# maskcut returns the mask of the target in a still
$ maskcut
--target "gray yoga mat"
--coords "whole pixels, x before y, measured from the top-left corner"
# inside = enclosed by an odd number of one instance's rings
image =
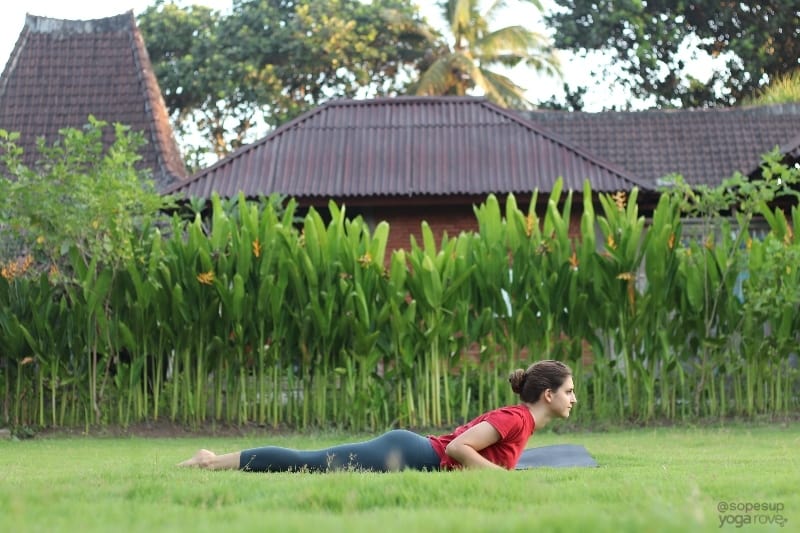
[[[582,445],[577,445],[566,444],[562,445],[555,445],[532,448],[524,450],[515,469],[520,470],[541,467],[597,467],[598,465],[596,461]]]

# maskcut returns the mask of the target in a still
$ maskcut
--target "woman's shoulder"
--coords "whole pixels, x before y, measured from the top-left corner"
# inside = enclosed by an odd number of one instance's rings
[[[510,405],[499,407],[487,412],[486,414],[501,413],[510,415],[527,417],[530,413],[528,407],[523,404],[516,404],[514,405]]]
[[[513,429],[517,429],[522,430],[529,427],[531,432],[533,431],[534,423],[533,417],[528,408],[523,404],[500,407],[486,413],[485,420],[491,423],[504,436]]]

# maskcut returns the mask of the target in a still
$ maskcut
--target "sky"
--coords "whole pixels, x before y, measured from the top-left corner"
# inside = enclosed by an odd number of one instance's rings
[[[6,2],[3,7],[3,15],[0,19],[0,63],[5,65],[25,22],[26,13],[53,18],[74,19],[93,19],[116,15],[132,10],[137,15],[147,8],[155,0],[74,0],[70,2],[62,0],[26,0],[22,2]],[[563,79],[536,74],[530,69],[521,66],[509,73],[513,80],[527,89],[526,97],[533,102],[549,100],[553,96],[559,97],[563,95],[562,85],[566,80],[571,86],[586,85],[589,81],[588,73],[591,67],[587,62],[562,55]],[[541,15],[533,5],[525,2],[511,2],[501,18],[496,21],[498,27],[528,22],[533,29],[545,33],[546,29],[541,22]],[[611,102],[622,105],[628,97],[620,89],[609,86],[604,88],[592,90],[584,98],[584,110],[593,111],[600,110]],[[443,24],[433,0],[416,0],[421,11],[433,25]],[[183,2],[201,4],[217,9],[228,9],[232,0],[194,0]],[[549,4],[548,0],[544,0],[545,7]]]

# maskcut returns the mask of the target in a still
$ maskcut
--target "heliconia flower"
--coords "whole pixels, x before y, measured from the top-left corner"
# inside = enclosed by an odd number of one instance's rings
[[[551,248],[550,244],[546,241],[543,240],[537,247],[536,252],[537,254],[542,255],[550,253],[552,249]]]
[[[214,274],[213,269],[209,271],[204,273],[197,274],[196,278],[201,284],[210,285],[214,282]]]
[[[365,268],[369,266],[372,262],[372,260],[371,253],[367,252],[359,258],[358,261],[362,268]]]
[[[252,242],[252,247],[253,255],[257,258],[259,258],[261,253],[261,247],[260,243],[258,239],[257,239]]]
[[[578,270],[579,262],[575,251],[574,250],[569,260],[572,269],[576,271]]]
[[[526,226],[525,228],[526,236],[530,237],[532,235],[535,222],[535,216],[532,214],[528,214],[526,217],[525,222]]]
[[[631,272],[625,272],[618,275],[617,278],[618,279],[627,281],[627,292],[629,303],[632,309],[635,309],[636,297],[635,291],[635,287],[633,282],[634,278],[634,274]]]
[[[0,275],[7,280],[10,281],[26,273],[33,263],[33,258],[30,254],[26,256],[9,261],[0,267]]]
[[[626,199],[627,201],[626,193],[623,191],[619,191],[612,195],[612,198],[615,202],[619,210],[622,211],[625,209]]]

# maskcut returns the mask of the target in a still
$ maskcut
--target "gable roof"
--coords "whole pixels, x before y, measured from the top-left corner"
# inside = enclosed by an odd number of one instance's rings
[[[800,161],[800,133],[794,137],[780,147],[780,152],[789,158],[795,161]]]
[[[541,127],[549,129],[598,156],[613,162],[620,167],[655,186],[660,178],[672,173],[681,173],[688,184],[717,185],[738,171],[749,175],[759,168],[762,155],[780,146],[785,155],[797,150],[800,143],[800,103],[763,106],[682,110],[652,110],[633,112],[602,112],[596,113],[536,110],[525,113],[526,117]]]
[[[59,129],[66,127],[80,128],[85,125],[90,114],[109,123],[119,122],[143,133],[147,142],[141,153],[141,167],[152,170],[152,177],[160,190],[186,178],[186,171],[169,123],[168,114],[140,32],[135,22],[132,10],[124,14],[96,20],[64,20],[27,15],[25,24],[0,79],[0,128],[21,133],[18,145],[24,149],[27,165],[37,158],[36,139],[43,136],[49,143],[57,139]]]
[[[582,190],[584,179],[590,180],[594,191],[628,190],[634,186],[647,187],[645,183],[522,117],[480,98],[464,97],[398,97],[364,100],[333,100],[284,125],[262,139],[239,150],[170,190],[188,196],[208,197],[214,191],[223,196],[233,196],[242,191],[248,196],[266,195],[275,192],[294,197],[333,198],[480,195],[491,193],[531,193],[535,188],[546,193],[558,177],[563,176],[565,189]]]

